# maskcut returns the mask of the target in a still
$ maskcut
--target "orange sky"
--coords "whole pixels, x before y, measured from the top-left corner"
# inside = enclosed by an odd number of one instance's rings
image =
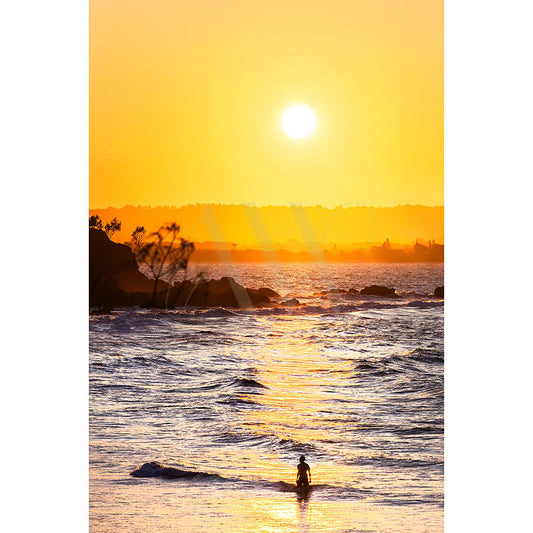
[[[330,207],[348,203],[379,206],[403,204],[443,205],[443,0],[298,0],[286,1],[154,0],[90,0],[90,207],[137,205],[182,205],[191,203],[320,204]],[[281,113],[293,102],[307,103],[317,115],[317,130],[308,138],[295,140],[281,130]]]

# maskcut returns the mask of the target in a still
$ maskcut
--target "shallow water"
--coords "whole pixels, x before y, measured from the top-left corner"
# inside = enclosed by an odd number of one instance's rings
[[[90,318],[90,527],[92,532],[227,531],[443,531],[443,302],[427,296],[443,282],[443,265],[379,265],[245,264],[241,265],[193,265],[192,276],[202,270],[207,278],[230,275],[248,287],[270,286],[284,297],[297,297],[305,306],[250,310],[186,309],[163,311],[132,309]],[[216,474],[174,479],[129,477],[129,472],[139,464],[157,460],[190,472]],[[377,283],[395,287],[402,297],[394,299],[338,294],[316,296],[320,290],[359,288]],[[305,454],[312,471],[313,491],[306,499],[287,489],[294,482],[299,454]]]

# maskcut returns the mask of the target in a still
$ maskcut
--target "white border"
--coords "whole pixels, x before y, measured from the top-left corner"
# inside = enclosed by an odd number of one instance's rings
[[[1,269],[2,291],[2,439],[4,511],[2,523],[6,531],[43,531],[68,532],[88,530],[88,365],[87,304],[88,110],[88,18],[86,2],[56,1],[2,2],[0,9],[0,41],[2,76],[0,104],[2,200],[1,219],[3,234]]]
[[[512,2],[445,0],[445,194],[446,282],[445,327],[445,525],[447,531],[523,531],[530,527],[529,502],[531,475],[529,448],[531,349],[527,337],[530,330],[529,290],[531,271],[528,233],[531,229],[530,196],[524,188],[533,176],[531,161],[532,84],[531,79],[531,3]]]

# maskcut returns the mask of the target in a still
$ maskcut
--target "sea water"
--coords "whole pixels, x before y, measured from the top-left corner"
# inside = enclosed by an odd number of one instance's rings
[[[107,315],[90,315],[90,531],[95,533],[144,532],[315,532],[393,532],[443,531],[443,301],[430,296],[437,286],[443,285],[443,264],[259,264],[192,265],[186,276],[212,278],[229,275],[247,287],[271,287],[283,296],[274,307],[248,310],[183,308],[170,310],[119,309]],[[129,475],[136,466],[155,460],[195,475],[174,478],[136,478]],[[388,298],[345,293],[319,294],[330,289],[360,289],[373,283],[396,288],[400,298]],[[293,492],[297,462],[302,453],[311,468],[313,491],[306,495]],[[303,305],[290,307],[278,304],[293,296]]]

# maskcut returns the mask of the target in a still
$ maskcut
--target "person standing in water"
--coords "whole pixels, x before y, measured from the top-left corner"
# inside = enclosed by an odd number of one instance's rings
[[[305,461],[305,456],[300,456],[300,461],[297,467],[297,474],[296,481],[297,487],[308,488],[311,482],[311,471],[309,465]]]

